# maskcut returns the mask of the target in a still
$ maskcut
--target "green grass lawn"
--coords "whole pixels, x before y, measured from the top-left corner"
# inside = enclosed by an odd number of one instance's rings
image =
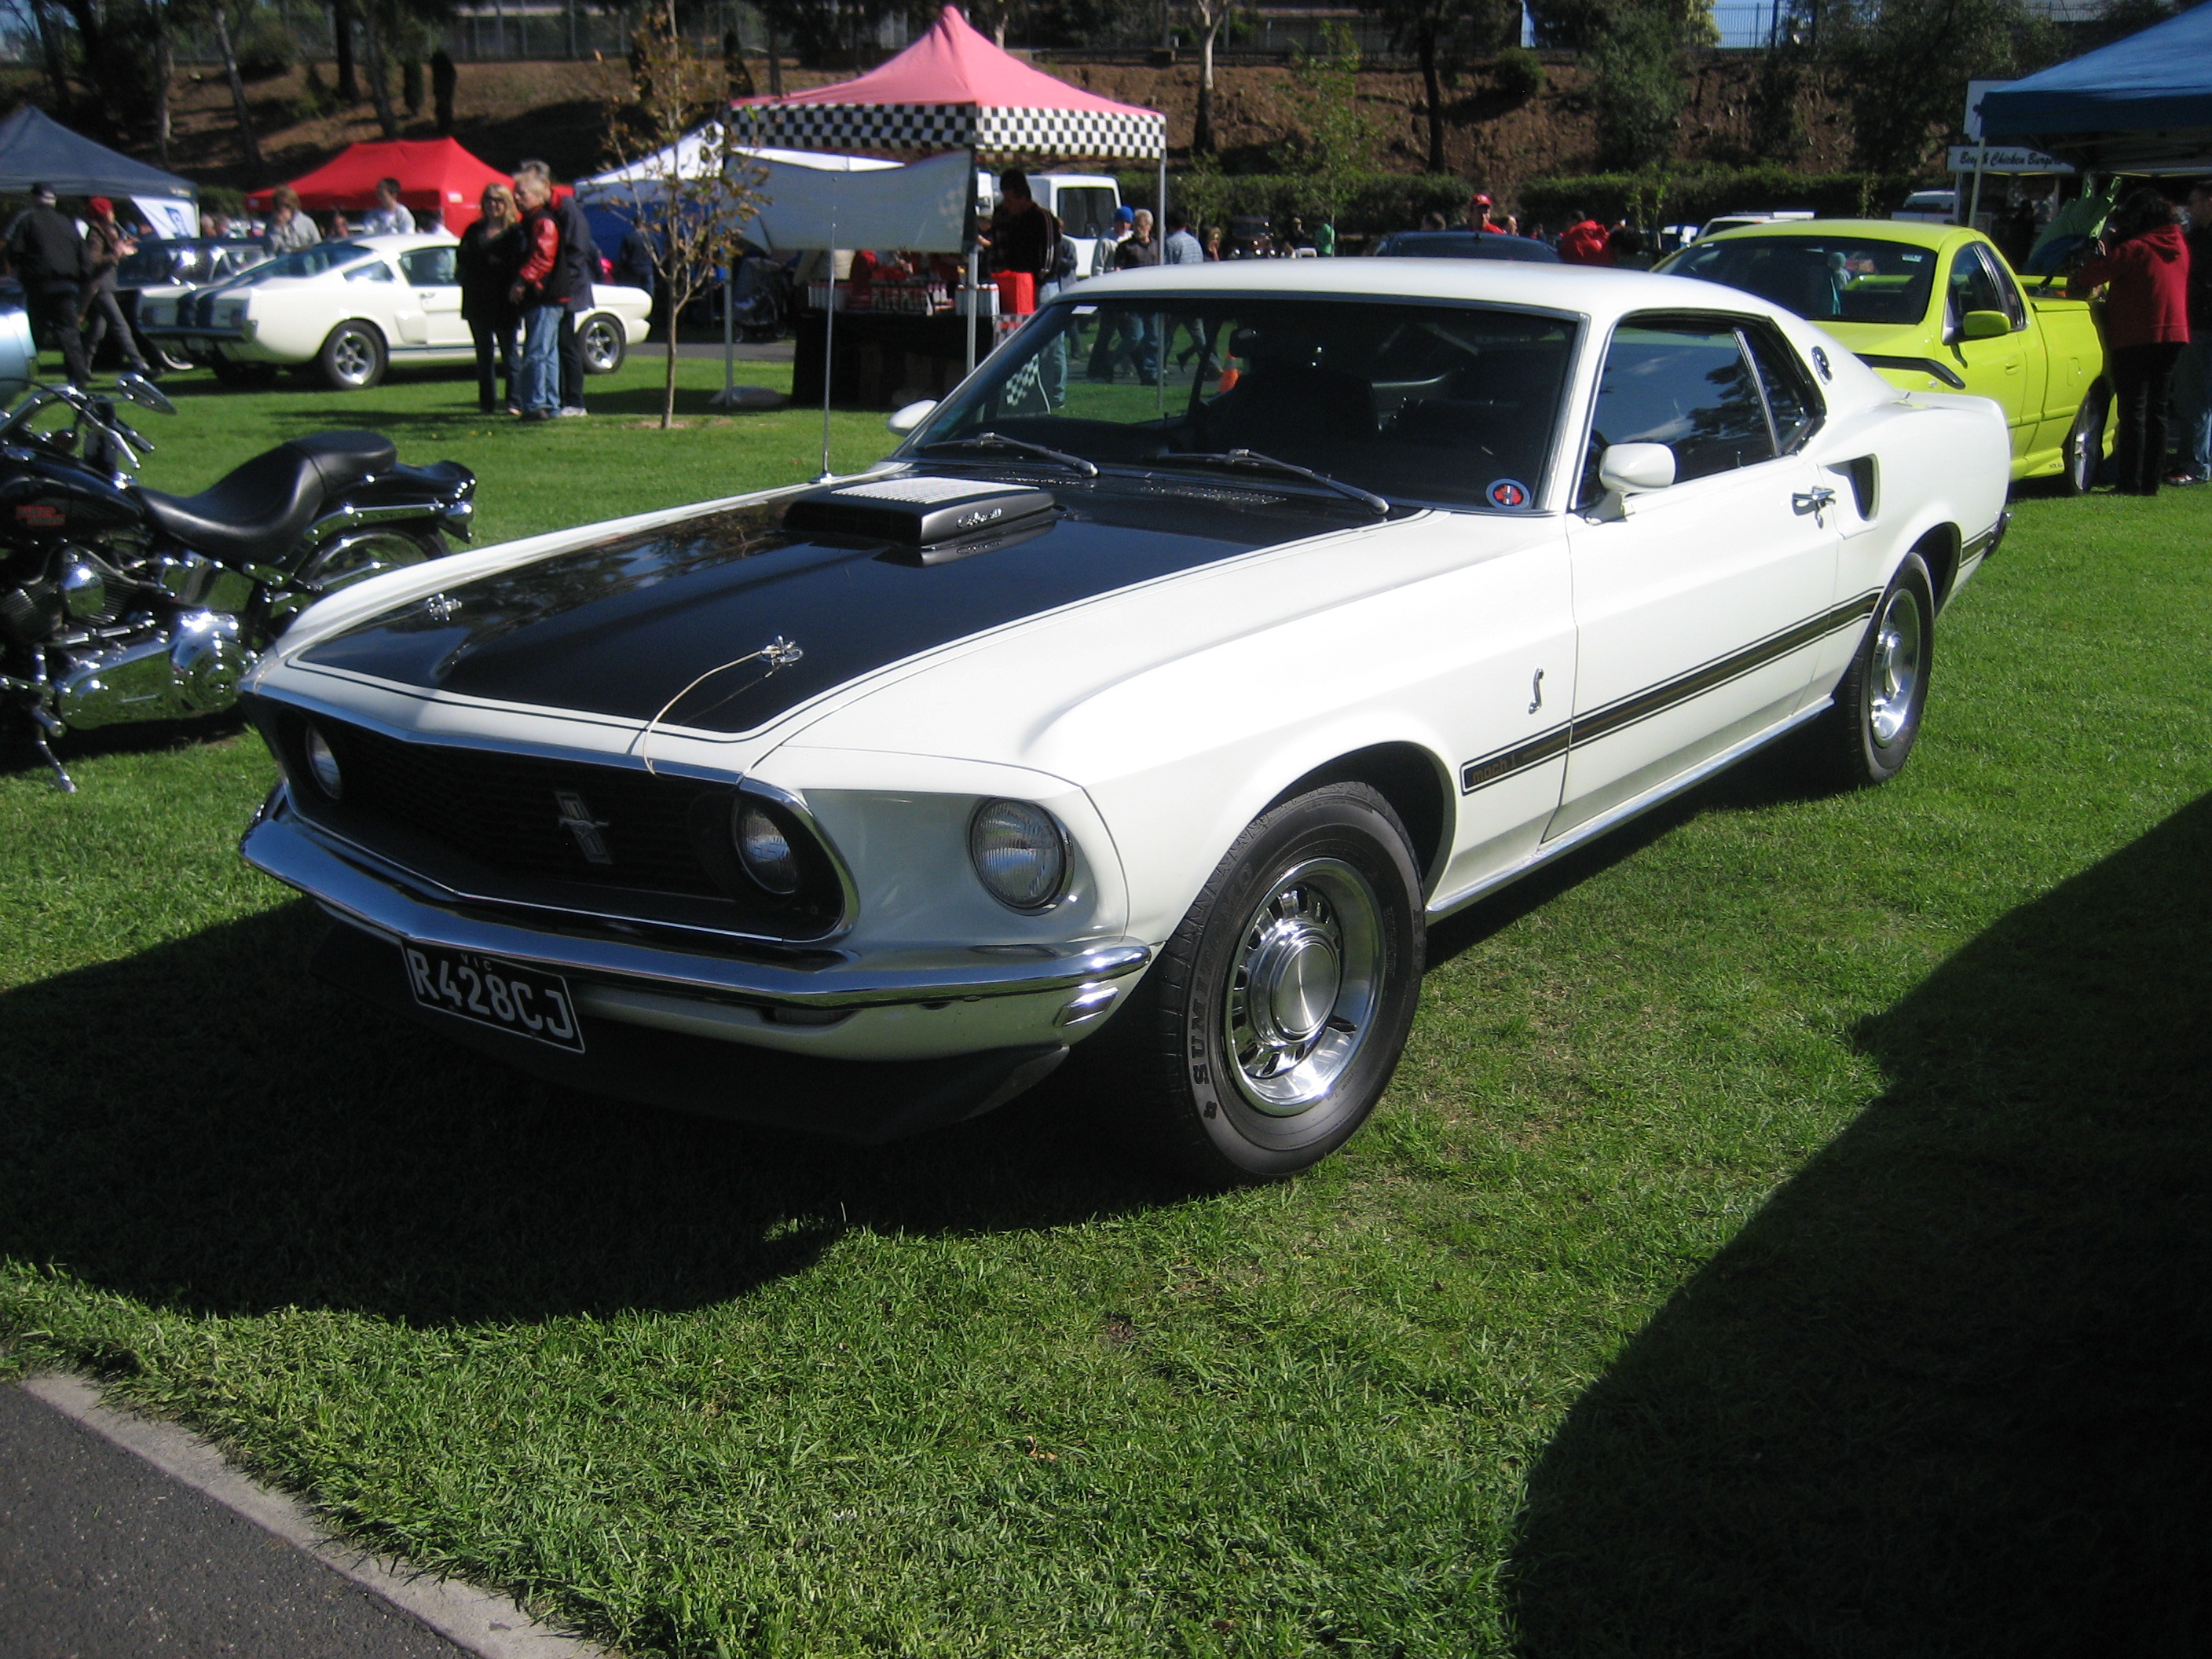
[[[1370,1130],[1306,1179],[1221,1196],[1170,1187],[1099,1155],[1110,1085],[1066,1073],[994,1117],[874,1152],[558,1094],[323,991],[301,971],[316,921],[233,851],[271,769],[246,738],[93,755],[68,799],[27,769],[0,784],[0,1365],[92,1370],[123,1400],[194,1424],[373,1546],[496,1585],[638,1656],[1923,1655],[2192,1652],[2206,1634],[2212,1110],[2212,489],[2142,500],[2026,501],[2003,553],[1944,618],[1929,721],[1911,769],[1891,787],[1841,798],[1807,793],[1787,756],[1765,757],[1440,930],[1408,1058]],[[603,421],[484,433],[459,380],[332,396],[196,397],[162,458],[169,483],[210,476],[233,441],[355,419],[482,471],[486,525],[508,533],[811,472],[803,415],[633,433]],[[859,415],[840,422],[848,464],[885,447]]]
[[[392,436],[404,463],[457,459],[479,473],[479,544],[723,495],[803,481],[821,472],[820,408],[725,416],[707,403],[724,380],[721,359],[678,358],[678,428],[659,431],[665,361],[657,350],[636,352],[614,376],[588,378],[585,392],[592,417],[530,425],[477,414],[474,369],[399,370],[368,392],[342,394],[289,374],[273,391],[243,392],[221,386],[204,371],[166,377],[160,384],[179,405],[175,417],[134,410],[132,422],[158,446],[141,475],[149,486],[180,493],[202,489],[251,453],[311,431],[364,427]],[[880,413],[836,410],[831,416],[831,463],[840,471],[867,465],[896,446]],[[790,364],[739,362],[738,383],[790,392]]]

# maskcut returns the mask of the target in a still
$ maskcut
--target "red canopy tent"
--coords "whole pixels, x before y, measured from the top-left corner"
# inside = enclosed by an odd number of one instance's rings
[[[508,175],[481,161],[451,137],[433,140],[357,143],[291,185],[306,210],[357,211],[374,207],[377,182],[387,176],[399,180],[401,203],[415,213],[437,212],[445,228],[456,234],[479,217],[478,201],[487,184],[511,182]],[[266,214],[273,205],[274,190],[267,189],[250,192],[246,199],[252,211]]]

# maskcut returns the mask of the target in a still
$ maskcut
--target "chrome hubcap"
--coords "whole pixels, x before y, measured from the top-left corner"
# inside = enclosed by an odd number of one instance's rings
[[[586,356],[593,365],[602,367],[612,362],[615,348],[611,332],[605,325],[598,325],[590,329],[586,335],[584,347]]]
[[[341,337],[337,344],[333,356],[340,373],[349,378],[356,378],[365,374],[371,365],[372,355],[369,343],[357,333],[349,333]]]
[[[1382,929],[1379,906],[1366,878],[1342,860],[1322,858],[1299,866],[1280,877],[1249,919],[1238,945],[1224,1005],[1224,1036],[1242,1093],[1249,1104],[1269,1115],[1296,1116],[1327,1094],[1364,1045],[1378,999],[1382,965]]]
[[[1869,725],[1875,745],[1887,748],[1894,743],[1911,721],[1920,674],[1923,633],[1920,608],[1914,594],[1902,588],[1889,598],[1878,626],[1869,679]]]

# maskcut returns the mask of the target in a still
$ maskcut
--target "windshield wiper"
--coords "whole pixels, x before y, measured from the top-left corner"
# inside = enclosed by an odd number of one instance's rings
[[[918,447],[918,453],[960,448],[1002,449],[1033,455],[1061,465],[1085,477],[1097,477],[1098,467],[1085,459],[1036,443],[987,431],[969,437],[934,441]]]
[[[1379,515],[1386,516],[1392,511],[1389,501],[1380,495],[1316,471],[1242,447],[1224,453],[1192,452],[1167,454],[1155,458],[1153,464],[1189,464],[1243,467],[1295,476],[1316,483],[1366,506]]]

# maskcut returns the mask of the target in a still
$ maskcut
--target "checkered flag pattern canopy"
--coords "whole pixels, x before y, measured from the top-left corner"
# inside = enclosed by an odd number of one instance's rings
[[[947,5],[930,30],[898,55],[866,76],[784,98],[742,100],[732,106],[743,143],[766,147],[850,151],[931,152],[965,149],[993,155],[1158,159],[1166,149],[1165,118],[1160,112],[1115,102],[1033,69],[1000,49],[969,26],[957,8]]]

